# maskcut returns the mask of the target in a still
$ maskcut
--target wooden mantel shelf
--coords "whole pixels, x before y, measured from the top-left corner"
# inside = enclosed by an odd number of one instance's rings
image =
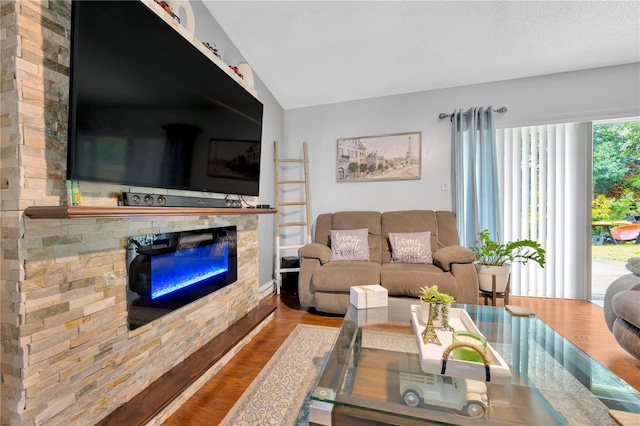
[[[275,214],[278,210],[263,208],[220,208],[178,207],[139,207],[125,206],[105,207],[83,206],[33,206],[25,209],[25,215],[32,219],[99,218],[120,218],[142,216],[178,216],[182,215],[203,216],[240,215],[269,214]]]

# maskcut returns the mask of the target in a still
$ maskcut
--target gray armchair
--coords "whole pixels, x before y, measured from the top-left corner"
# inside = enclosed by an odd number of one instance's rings
[[[640,360],[640,257],[631,257],[625,267],[632,272],[614,281],[608,288],[605,294],[604,305],[604,314],[606,322],[620,346],[636,358]]]

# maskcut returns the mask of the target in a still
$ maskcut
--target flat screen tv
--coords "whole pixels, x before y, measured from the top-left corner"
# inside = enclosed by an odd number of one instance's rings
[[[72,12],[68,170],[68,179],[103,182],[154,188],[164,188],[257,196],[259,188],[261,139],[263,107],[258,100],[144,4],[138,1],[73,1]]]

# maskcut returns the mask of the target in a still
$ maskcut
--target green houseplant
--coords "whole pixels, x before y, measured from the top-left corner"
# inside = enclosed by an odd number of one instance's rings
[[[538,263],[541,267],[545,267],[545,251],[538,242],[532,240],[526,239],[508,242],[503,244],[497,242],[492,239],[487,228],[479,233],[478,245],[470,247],[476,257],[476,268],[478,272],[480,284],[480,289],[488,292],[492,292],[492,276],[496,276],[496,291],[501,293],[505,291],[510,271],[511,264],[517,262],[526,264],[530,261]]]
[[[421,309],[423,322],[428,323],[429,310],[433,308],[433,316],[434,326],[443,328],[452,331],[452,328],[449,324],[449,309],[451,303],[455,302],[455,298],[445,293],[439,292],[436,284],[431,286],[425,286],[420,288],[419,296],[421,301]],[[440,313],[442,313],[442,317],[440,320]]]

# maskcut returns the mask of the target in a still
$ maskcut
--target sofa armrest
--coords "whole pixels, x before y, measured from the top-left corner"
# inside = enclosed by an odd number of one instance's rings
[[[324,264],[330,261],[331,257],[331,250],[328,246],[318,243],[309,243],[298,249],[298,255],[303,258],[309,258],[318,259],[320,262],[320,264]]]
[[[638,276],[640,276],[640,257],[633,257],[629,258],[627,263],[625,266],[629,271]]]
[[[455,298],[457,303],[470,304],[478,304],[479,285],[477,272],[474,264],[451,263],[451,274],[455,278],[457,285]]]
[[[433,253],[433,260],[435,265],[447,272],[451,270],[451,264],[455,263],[464,264],[473,263],[476,259],[474,253],[468,248],[461,246],[448,246],[438,250]]]
[[[628,291],[622,291],[614,295],[612,299],[612,307],[615,314],[636,328],[640,328],[640,308],[640,292],[627,290]]]

